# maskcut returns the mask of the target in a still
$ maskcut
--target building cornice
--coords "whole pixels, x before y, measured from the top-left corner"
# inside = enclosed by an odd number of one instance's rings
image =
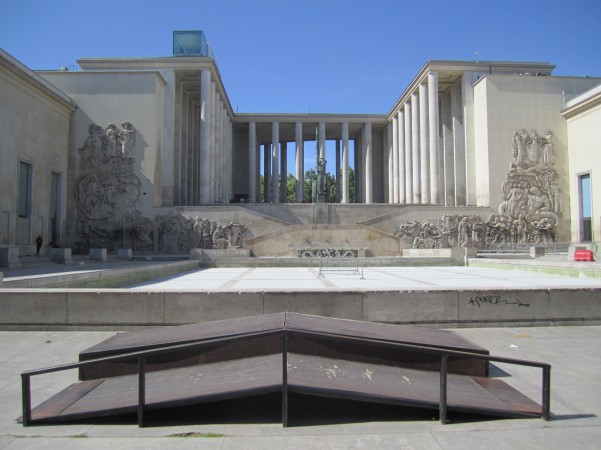
[[[591,109],[600,105],[601,105],[601,84],[570,101],[566,103],[566,108],[561,113],[566,119],[570,119]]]
[[[315,113],[237,113],[234,117],[234,123],[257,122],[300,122],[307,123],[324,121],[327,122],[370,123],[383,123],[387,122],[386,116],[382,114],[368,114],[364,115],[358,114]]]
[[[233,119],[234,113],[229,98],[216,63],[214,59],[208,57],[188,56],[175,56],[171,57],[122,58],[83,58],[76,61],[84,72],[111,71],[158,71],[163,70],[186,71],[199,71],[208,69],[211,70],[211,79],[216,81],[221,96],[225,99],[225,103],[229,116]]]
[[[529,74],[550,75],[556,66],[546,62],[523,62],[501,61],[467,61],[445,60],[429,60],[424,65],[386,115],[389,121],[409,99],[411,96],[425,80],[430,72],[463,74],[464,73],[473,72],[487,74],[497,74],[501,73],[510,74]]]
[[[50,99],[65,109],[70,113],[77,109],[76,103],[67,95],[58,89],[46,80],[4,51],[0,48],[0,66],[15,78],[31,87],[37,92]]]

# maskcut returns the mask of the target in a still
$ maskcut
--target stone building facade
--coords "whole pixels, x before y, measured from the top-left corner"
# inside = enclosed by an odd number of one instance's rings
[[[601,84],[601,78],[554,77],[549,63],[428,61],[387,113],[379,115],[341,114],[235,114],[208,45],[162,58],[90,58],[78,61],[82,70],[33,72],[4,52],[0,54],[0,85],[3,102],[11,106],[0,111],[2,178],[0,245],[31,247],[39,233],[46,243],[54,242],[85,251],[89,247],[133,248],[139,251],[183,251],[204,245],[203,235],[222,230],[215,240],[237,241],[240,233],[250,240],[289,225],[309,225],[358,225],[374,227],[376,233],[385,233],[394,246],[384,253],[392,255],[409,246],[485,246],[496,243],[546,244],[550,242],[583,240],[580,216],[582,174],[592,172],[593,162],[583,157],[587,133],[594,133],[595,108],[588,99],[569,101]],[[315,141],[318,156],[325,159],[326,141],[336,141],[336,160],[329,163],[328,170],[339,175],[338,206],[321,212],[301,203],[305,168],[304,142]],[[285,204],[286,174],[296,175],[295,204]],[[348,167],[355,170],[354,205],[350,207]],[[260,178],[263,174],[266,204],[258,204]],[[295,151],[295,168],[287,167],[288,151]],[[594,236],[583,236],[599,241],[598,223],[594,221]]]

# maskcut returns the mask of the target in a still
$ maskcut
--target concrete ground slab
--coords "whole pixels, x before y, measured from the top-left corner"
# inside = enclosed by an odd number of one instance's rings
[[[333,423],[327,420],[283,428],[282,424],[249,420],[237,423],[180,424],[138,428],[133,417],[129,422],[113,423],[81,423],[47,426],[23,427],[14,421],[21,413],[20,373],[26,370],[75,361],[80,351],[111,336],[114,332],[0,332],[0,420],[0,449],[5,450],[29,448],[93,449],[184,448],[259,448],[263,450],[289,448],[409,448],[442,449],[511,448],[582,449],[596,448],[601,439],[601,386],[598,382],[598,374],[601,367],[601,326],[569,327],[492,328],[460,329],[455,332],[487,348],[495,355],[546,362],[552,364],[551,421],[546,422],[540,419],[500,419],[470,420],[450,414],[451,424],[440,425],[435,413],[394,421],[373,420],[368,417],[358,420]],[[491,372],[535,400],[540,400],[540,373],[535,369],[495,364]],[[74,381],[77,374],[70,372],[56,376],[40,376],[33,386],[34,402],[38,402]]]
[[[333,273],[326,273],[324,277],[318,278],[318,269],[297,267],[281,268],[242,268],[238,270],[214,268],[201,269],[183,274],[177,274],[130,286],[134,290],[157,291],[181,291],[192,290],[200,292],[214,290],[241,291],[296,290],[306,291],[327,289],[360,291],[412,289],[428,289],[513,288],[520,289],[547,288],[551,286],[576,287],[601,287],[601,279],[593,278],[578,278],[557,275],[553,276],[543,273],[535,273],[486,268],[456,267],[367,267],[363,269],[363,279],[358,275],[349,275]]]

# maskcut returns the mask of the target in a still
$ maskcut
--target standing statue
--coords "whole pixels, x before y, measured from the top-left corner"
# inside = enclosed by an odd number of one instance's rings
[[[119,134],[119,138],[121,146],[121,156],[124,158],[129,158],[133,157],[133,147],[135,143],[135,130],[130,122],[122,122],[123,130]]]
[[[326,190],[326,166],[327,162],[324,158],[319,158],[317,162],[317,172],[316,181],[314,182],[312,195],[314,203],[324,203],[327,201]]]
[[[543,139],[543,162],[545,165],[554,164],[554,154],[553,149],[552,134],[550,130],[545,130],[545,136]]]
[[[468,247],[470,244],[470,229],[467,217],[463,217],[461,221],[458,226],[458,238],[459,242],[458,243],[460,247]]]
[[[118,154],[117,148],[118,138],[118,131],[115,125],[111,123],[107,126],[106,133],[106,154],[112,157]]]

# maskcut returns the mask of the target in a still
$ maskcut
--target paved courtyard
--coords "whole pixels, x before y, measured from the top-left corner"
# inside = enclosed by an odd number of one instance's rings
[[[419,413],[415,419],[405,413],[399,421],[382,420],[380,416],[373,421],[370,416],[338,421],[317,419],[310,424],[300,424],[284,429],[278,422],[248,419],[238,422],[229,422],[154,426],[142,429],[137,427],[135,417],[116,423],[77,423],[65,425],[23,427],[14,420],[21,414],[20,373],[25,370],[76,361],[78,352],[111,336],[113,332],[0,332],[0,449],[45,448],[73,449],[78,448],[101,449],[234,448],[280,449],[285,448],[367,448],[468,449],[517,448],[578,449],[597,448],[601,438],[601,385],[598,381],[601,368],[601,326],[574,327],[492,328],[460,329],[456,332],[490,349],[492,354],[552,363],[552,405],[553,420],[546,422],[540,419],[502,419],[468,420],[450,414],[451,423],[443,426],[437,420],[436,413]],[[497,364],[491,372],[539,402],[541,377],[538,370]],[[37,404],[75,380],[76,373],[67,373],[41,376],[33,382],[33,403]]]
[[[580,278],[522,271],[457,266],[449,267],[439,267],[364,267],[362,280],[360,275],[352,274],[326,273],[324,277],[319,277],[319,268],[230,268],[208,269],[170,276],[162,279],[158,279],[132,286],[132,289],[162,291],[206,291],[217,290],[222,291],[291,290],[321,290],[325,289],[359,291],[416,289],[421,290],[436,289],[507,288],[520,289],[566,287],[601,287],[601,278]]]

